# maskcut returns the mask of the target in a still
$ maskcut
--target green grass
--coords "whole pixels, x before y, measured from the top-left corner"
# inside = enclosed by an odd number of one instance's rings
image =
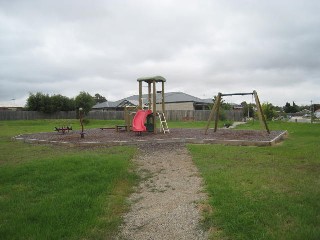
[[[269,123],[270,130],[287,129],[289,133],[288,139],[274,147],[254,147],[211,145],[189,145],[188,147],[192,154],[194,161],[198,167],[205,181],[206,188],[210,196],[209,200],[210,210],[207,211],[204,224],[211,229],[211,239],[320,239],[320,156],[319,152],[320,140],[320,124],[281,123]],[[259,122],[239,126],[243,129],[260,129]]]
[[[52,131],[55,126],[72,125],[75,130],[80,130],[79,120],[30,120],[28,121],[0,121],[0,239],[112,239],[118,229],[122,214],[127,210],[126,197],[137,182],[137,177],[132,171],[133,167],[130,160],[136,153],[135,148],[125,147],[87,149],[83,148],[63,148],[55,146],[35,145],[12,141],[11,137],[22,133],[43,132]],[[320,124],[272,123],[268,124],[271,130],[288,130],[290,136],[284,142],[274,147],[250,147],[214,145],[187,145],[204,179],[209,198],[204,224],[211,232],[212,239],[320,239],[320,156],[318,148],[320,144]],[[207,122],[168,122],[169,128],[205,128]],[[120,120],[110,121],[91,120],[84,128],[110,127],[124,122]],[[258,122],[238,126],[242,129],[262,129]]]
[[[136,153],[135,148],[129,147],[99,148],[92,149],[76,148],[63,148],[55,146],[33,145],[12,141],[11,137],[20,133],[27,133],[45,131],[51,131],[55,123],[59,123],[59,120],[42,120],[40,121],[6,121],[0,122],[0,212],[0,239],[79,239],[83,238],[90,239],[109,239],[114,236],[121,221],[122,213],[127,210],[126,198],[137,180],[137,176],[132,172],[133,167],[130,160]],[[100,126],[101,122],[107,125],[106,121],[90,121],[88,127]]]

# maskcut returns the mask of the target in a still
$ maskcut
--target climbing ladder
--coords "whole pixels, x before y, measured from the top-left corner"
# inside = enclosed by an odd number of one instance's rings
[[[165,135],[166,131],[168,133],[170,133],[167,123],[165,116],[163,112],[158,112],[157,115],[159,116],[160,124],[160,132],[163,132]]]

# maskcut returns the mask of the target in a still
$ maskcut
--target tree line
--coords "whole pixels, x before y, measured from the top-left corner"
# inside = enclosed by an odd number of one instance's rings
[[[37,111],[50,114],[60,111],[78,111],[81,107],[86,115],[92,108],[95,104],[100,103],[107,101],[105,97],[97,93],[93,96],[86,92],[82,91],[74,98],[69,98],[65,96],[59,94],[55,95],[44,94],[40,92],[33,94],[31,92],[27,100],[26,109],[30,111]],[[262,110],[265,116],[268,120],[278,117],[282,114],[287,114],[296,113],[307,109],[313,112],[318,109],[320,109],[320,105],[314,104],[311,106],[297,106],[294,101],[292,105],[287,101],[284,107],[275,106],[272,104],[267,102],[262,104]],[[254,118],[256,113],[256,105],[253,103],[248,103],[244,101],[241,104],[241,108],[243,113],[243,117],[248,118]],[[224,120],[224,110],[230,110],[234,107],[229,103],[227,103],[222,99],[220,109],[220,119]],[[216,99],[215,95],[212,105]]]
[[[97,93],[93,96],[86,92],[82,91],[74,98],[69,98],[65,96],[59,94],[55,95],[44,94],[40,92],[34,94],[30,93],[26,103],[26,109],[29,111],[36,111],[46,113],[48,114],[53,113],[60,111],[72,111],[76,110],[77,112],[81,107],[86,115],[91,110],[94,105],[98,103],[105,102],[106,98]]]

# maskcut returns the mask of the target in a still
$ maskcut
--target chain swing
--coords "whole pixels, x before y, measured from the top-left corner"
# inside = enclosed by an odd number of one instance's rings
[[[219,111],[222,97],[225,96],[242,95],[252,95],[252,97],[254,97],[257,109],[258,116],[261,123],[269,134],[270,134],[270,131],[267,125],[265,117],[262,111],[261,105],[256,91],[255,90],[251,93],[237,93],[227,94],[223,94],[219,92],[217,96],[216,100],[210,114],[205,131],[205,134],[207,134],[212,118],[214,117],[215,124],[214,131],[215,133],[217,130],[217,129],[219,118]]]

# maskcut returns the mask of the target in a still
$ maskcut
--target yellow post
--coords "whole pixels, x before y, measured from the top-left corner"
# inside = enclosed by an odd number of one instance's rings
[[[148,82],[148,109],[151,109],[151,101],[152,103],[151,98],[151,82]]]
[[[221,93],[219,92],[215,102],[209,116],[207,124],[205,131],[205,133],[206,135],[210,125],[210,123],[215,113],[216,115],[218,114],[217,109],[218,104],[220,104],[219,97],[221,100]]]
[[[219,93],[218,95],[218,99],[216,100],[217,102],[216,108],[215,121],[215,125],[214,132],[218,131],[217,130],[218,123],[219,119],[219,112],[221,100],[221,95],[223,94]]]
[[[142,109],[142,81],[139,81],[139,109]]]
[[[269,134],[270,134],[270,131],[267,125],[265,117],[262,111],[262,108],[256,91],[254,89],[253,93],[254,95],[257,108],[258,115],[260,122],[264,127]]]
[[[164,87],[164,82],[162,82],[162,111],[164,114],[165,110],[165,102]]]
[[[156,107],[156,82],[154,79],[153,84],[153,107],[152,112],[153,110],[153,116],[154,132],[155,133],[157,132],[156,125],[156,116],[157,112]]]

